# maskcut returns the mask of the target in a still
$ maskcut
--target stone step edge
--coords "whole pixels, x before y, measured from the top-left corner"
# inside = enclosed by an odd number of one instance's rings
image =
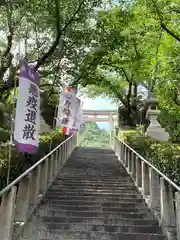
[[[61,180],[65,181],[66,180],[70,181],[83,180],[83,178],[86,181],[92,180],[93,181],[110,181],[117,182],[124,179],[125,178],[130,180],[131,179],[127,172],[125,171],[118,171],[119,174],[115,177],[111,174],[112,175],[95,175],[81,174],[77,174],[77,172],[70,172],[69,168],[68,170],[67,168],[67,172],[64,172],[60,173],[60,175],[56,177],[57,180]],[[75,175],[66,176],[62,174],[67,174],[65,173],[69,174],[73,174]],[[85,171],[81,172],[84,173],[84,172]],[[85,179],[84,178],[85,176]]]
[[[56,233],[56,232],[60,234],[62,233],[66,233],[66,234],[70,233],[72,234],[74,233],[87,234],[89,235],[91,233],[103,234],[110,235],[132,235],[136,236],[138,235],[147,237],[145,236],[163,236],[163,234],[157,233],[135,233],[119,232],[110,232],[98,231],[92,232],[86,231],[82,231],[76,230],[78,231],[62,230],[52,229],[48,229],[47,233],[48,232],[52,232]]]
[[[83,175],[78,175],[78,172],[77,171],[73,171],[74,174],[77,174],[73,176],[73,175],[68,176],[62,175],[66,173],[71,173],[73,172],[69,170],[71,169],[67,168],[67,172],[63,172],[65,171],[59,173],[59,174],[56,178],[56,179],[61,180],[70,180],[75,179],[73,180],[79,179],[84,176],[85,176],[89,179],[99,180],[103,179],[108,180],[118,181],[118,179],[122,179],[124,176],[124,174],[127,178],[131,179],[128,174],[126,170],[122,170],[122,171],[118,169],[118,175],[116,176],[112,175],[112,173],[107,175],[103,174],[99,175],[101,174],[96,175],[84,174],[84,171],[79,172],[79,173],[83,173]],[[119,174],[123,173],[122,174],[122,175]]]
[[[121,198],[118,199],[120,200],[117,200],[118,197],[109,197],[105,198],[102,196],[88,196],[90,195],[84,196],[70,195],[66,196],[62,195],[58,196],[55,194],[48,194],[44,197],[47,198],[54,198],[58,200],[61,198],[65,198],[65,200],[70,201],[89,201],[85,199],[92,198],[94,198],[94,200],[89,200],[92,202],[97,202],[97,200],[101,199],[101,198],[107,201],[108,200],[111,202],[113,203],[120,202],[122,201],[118,201],[121,200],[124,202],[128,202],[128,200],[132,200],[130,202],[134,201],[135,203],[138,199],[139,200],[145,201],[144,200],[141,196],[139,197],[136,196],[134,199],[125,197],[122,198],[122,195]],[[73,198],[73,200],[69,200],[66,198]],[[77,198],[81,198],[81,200],[76,200]],[[111,200],[108,199],[113,199]]]
[[[105,211],[107,212],[101,211],[88,211],[76,210],[60,209],[53,209],[54,206],[51,207],[50,206],[48,210],[51,211],[58,212],[62,213],[60,212],[75,213],[93,213],[104,214],[102,213],[107,214],[114,214],[114,212],[112,211]],[[148,209],[145,209],[145,211],[128,212],[119,212],[116,214],[131,215],[136,215],[136,214],[138,215],[146,213],[148,213]]]
[[[151,228],[155,228],[157,230],[162,228],[160,226],[150,225],[138,225],[132,224],[134,225],[130,224],[117,224],[119,225],[115,224],[96,224],[92,223],[92,224],[87,223],[89,224],[83,223],[85,224],[81,223],[76,223],[60,222],[61,223],[49,221],[45,221],[45,223],[50,225],[50,224],[54,225],[52,224],[57,225],[57,224],[60,225],[71,225],[69,226],[73,225],[71,226],[78,224],[78,226],[82,227],[85,226],[89,226],[104,227],[129,227],[127,228],[132,227],[145,228],[149,227]],[[98,231],[93,231],[96,232]]]
[[[58,182],[56,181],[52,184],[55,185],[61,185],[71,187],[105,187],[120,188],[130,186],[135,186],[135,184],[131,182],[125,181],[127,182],[122,182],[118,184],[114,185],[116,184],[111,184],[101,183],[103,184],[96,183],[92,184],[94,183],[88,183],[86,184],[82,183],[78,182],[80,183],[76,183],[70,184],[72,183]]]
[[[67,187],[62,187],[59,185],[52,185],[51,190],[62,190],[62,189],[64,190],[77,191],[77,190],[82,191],[82,190],[87,191],[97,191],[95,190],[99,191],[98,190],[110,192],[115,192],[130,191],[128,190],[133,191],[138,191],[135,185],[129,186],[120,187],[117,189],[112,189],[112,190],[108,188],[109,189],[100,190],[102,189],[93,188],[95,189],[91,188],[82,188],[84,187],[78,188],[71,188],[71,189]],[[60,187],[57,187],[58,186]]]
[[[74,195],[83,194],[84,192],[84,195],[89,194],[96,195],[94,194],[99,195],[117,195],[121,196],[123,194],[129,195],[127,194],[131,193],[131,195],[135,194],[140,195],[140,193],[136,191],[139,191],[135,189],[126,189],[119,191],[111,191],[113,192],[108,191],[104,191],[98,192],[98,190],[96,191],[87,191],[87,189],[84,191],[74,189],[74,191],[70,190],[72,191],[67,191],[67,189],[56,188],[52,188],[47,192],[54,192],[61,194],[63,193],[64,195],[66,194],[73,193],[71,194],[77,193]]]
[[[65,189],[72,189],[77,190],[75,189],[79,190],[77,189],[81,190],[86,189],[90,190],[88,189],[97,190],[111,190],[116,191],[126,188],[124,189],[128,188],[127,189],[131,188],[135,189],[133,188],[137,189],[134,184],[123,185],[119,186],[111,187],[113,186],[98,186],[96,185],[92,186],[94,185],[89,186],[91,185],[87,186],[88,185],[84,186],[78,185],[79,186],[75,185],[74,186],[72,185],[68,185],[58,184],[54,184],[53,183],[52,188],[55,187],[59,186],[58,187],[58,188]]]
[[[86,204],[85,205],[83,200],[74,200],[76,199],[71,200],[65,199],[66,200],[61,200],[57,198],[58,199],[51,199],[47,197],[45,197],[42,201],[42,202],[45,201],[53,202],[54,201],[58,201],[59,203],[64,202],[72,203],[76,202],[80,203],[78,204],[72,204],[72,206],[77,205],[75,206],[79,206],[79,204],[81,204],[81,206],[92,206],[91,204],[95,205],[96,207],[99,203],[99,205],[106,204],[111,205],[109,204],[116,205],[124,205],[133,204],[137,204],[139,208],[139,206],[140,204],[145,205],[147,207],[145,203],[146,202],[141,202],[141,201],[139,202],[135,201],[136,199],[133,201],[135,202],[129,201],[107,201],[109,202],[105,201],[96,201],[98,200],[90,201],[87,200],[84,202],[88,203]],[[139,199],[141,200],[143,201],[143,199]],[[89,205],[88,204],[89,203]]]
[[[81,212],[85,211],[90,212],[96,212],[103,213],[103,212],[107,213],[112,212],[113,214],[116,210],[118,214],[123,213],[123,210],[128,210],[124,212],[126,213],[130,213],[128,212],[134,213],[145,212],[143,213],[148,212],[148,209],[146,207],[142,208],[129,208],[121,207],[123,208],[107,207],[98,207],[100,206],[94,207],[95,206],[91,207],[86,206],[81,208],[82,207],[76,207],[80,209],[76,209],[75,210],[76,206],[65,205],[65,206],[53,204],[48,206],[50,207],[49,208],[53,210],[57,210],[62,211],[66,210],[67,211],[77,211]]]
[[[74,216],[58,217],[52,217],[46,216],[43,218],[52,218],[57,219],[57,220],[62,218],[65,219],[71,219],[75,218],[73,219],[89,220],[108,220],[112,221],[115,220],[122,221],[120,220],[125,221],[147,221],[156,223],[158,226],[158,223],[159,225],[158,220],[154,219],[153,220],[148,218],[142,218],[144,219],[138,218],[122,218],[108,219],[104,217],[78,217]]]
[[[82,204],[76,205],[77,204],[71,205],[67,205],[65,204],[61,205],[57,203],[60,201],[56,200],[49,200],[47,199],[46,201],[49,201],[49,205],[53,206],[64,207],[75,207],[79,208],[81,207],[85,208],[83,207],[92,208],[98,208],[96,207],[106,209],[106,208],[109,209],[109,208],[113,209],[111,208],[116,209],[124,209],[122,208],[131,209],[137,210],[140,209],[147,209],[147,207],[145,203],[141,206],[135,206],[137,205],[133,206],[134,207],[130,206],[127,205],[127,206],[118,207],[120,206],[105,206],[101,205],[98,203],[100,205],[80,205]],[[130,205],[133,204],[134,205],[135,203],[129,203],[129,205]],[[43,201],[42,199],[42,203],[44,203],[45,203],[45,201],[43,202]]]
[[[78,180],[77,178],[71,180],[69,179],[60,179],[62,180],[58,179],[60,180],[55,179],[54,182],[60,182],[70,184],[79,184],[77,183],[81,184],[79,183],[86,184],[101,184],[102,186],[102,184],[106,185],[104,184],[111,185],[117,185],[121,183],[129,182],[132,183],[129,177],[128,178],[122,177],[124,178],[115,181],[113,180],[114,181],[98,180],[99,179],[93,180],[87,180],[83,178]]]

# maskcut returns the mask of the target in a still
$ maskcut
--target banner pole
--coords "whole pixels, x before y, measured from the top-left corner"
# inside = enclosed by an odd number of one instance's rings
[[[14,127],[15,111],[16,94],[16,89],[17,85],[16,76],[14,80],[14,85],[13,100],[12,112],[11,117],[11,123],[10,138],[9,144],[8,157],[8,164],[7,179],[7,186],[9,183],[10,174],[11,164],[12,151],[13,141]]]

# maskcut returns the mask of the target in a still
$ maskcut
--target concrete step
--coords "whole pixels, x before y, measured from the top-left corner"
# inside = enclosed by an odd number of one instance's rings
[[[92,186],[107,187],[105,186],[110,187],[118,187],[122,185],[130,184],[134,185],[134,183],[129,179],[123,179],[125,180],[120,181],[117,183],[112,182],[94,181],[81,181],[83,180],[75,181],[61,180],[57,180],[52,184],[58,185],[56,184],[61,184],[65,186]]]
[[[61,205],[65,205],[80,206],[84,206],[109,207],[115,207],[128,208],[126,207],[133,208],[138,208],[143,206],[144,208],[146,207],[145,202],[144,204],[140,198],[141,201],[137,201],[137,199],[136,199],[133,201],[107,201],[106,199],[104,200],[95,201],[81,200],[82,201],[73,199],[71,200],[60,200],[55,197],[50,198],[48,197],[43,199],[42,204],[45,203]]]
[[[79,201],[84,202],[84,203],[89,201],[94,202],[110,202],[114,203],[123,202],[142,203],[140,202],[144,203],[143,197],[138,194],[131,194],[120,196],[104,195],[104,194],[92,196],[93,195],[84,195],[78,196],[71,194],[73,195],[67,195],[69,196],[64,195],[60,195],[56,193],[54,193],[50,192],[52,193],[47,193],[47,196],[46,194],[45,199],[52,199],[70,201],[74,202],[75,201]]]
[[[106,217],[97,217],[93,218],[85,217],[51,217],[47,216],[43,217],[43,221],[45,222],[66,223],[74,223],[91,224],[97,224],[102,225],[102,224],[121,225],[130,225],[153,226],[159,226],[158,221],[156,220],[145,219],[127,218],[113,218],[113,215]]]
[[[80,186],[78,185],[83,186],[109,186],[116,187],[126,184],[133,184],[134,186],[134,183],[132,183],[131,179],[123,179],[125,180],[114,182],[97,180],[91,181],[93,180],[83,180],[85,181],[81,180],[55,180],[53,184],[63,184],[69,186],[69,185],[71,186],[75,185]]]
[[[58,178],[57,176],[57,180],[70,181],[98,181],[102,182],[119,183],[121,180],[126,179],[130,179],[129,175],[127,175],[127,172],[121,173],[117,176],[102,176],[98,175],[98,176],[89,175],[89,176],[86,174],[82,175],[76,174],[78,176],[71,176],[70,174],[67,170],[67,174],[69,174],[67,177],[66,177],[61,174]]]
[[[50,231],[50,230],[44,235],[46,235],[44,239],[39,239],[42,240],[67,240],[165,240],[164,236],[161,235],[161,234],[133,233],[120,233],[92,232],[86,231],[88,232],[83,231],[79,232],[80,231],[61,231],[55,230],[57,231]]]
[[[86,196],[106,195],[113,196],[117,196],[121,197],[123,194],[127,196],[133,195],[135,194],[139,195],[139,194],[136,189],[124,189],[117,191],[99,190],[93,191],[95,190],[87,190],[87,189],[83,191],[70,189],[63,189],[55,187],[52,187],[49,191],[49,193],[55,193],[53,194],[68,196],[68,195],[81,196],[85,195]]]
[[[83,205],[85,206],[79,205],[61,205],[57,202],[54,200],[53,202],[49,202],[49,204],[47,200],[48,205],[52,208],[51,209],[57,210],[78,211],[91,211],[108,212],[115,212],[119,213],[124,212],[133,213],[131,212],[147,211],[147,210],[146,206],[132,206],[132,208],[130,204],[130,206],[110,207],[101,206],[97,206],[91,205],[93,206],[89,206]]]
[[[85,217],[94,218],[98,217],[109,218],[115,218],[113,219],[120,218],[130,218],[137,219],[137,218],[141,219],[146,218],[153,219],[153,217],[150,218],[150,215],[145,208],[145,211],[132,212],[128,211],[122,211],[118,212],[112,211],[89,211],[75,210],[59,209],[54,206],[48,206],[45,212],[44,209],[45,208],[40,207],[39,210],[41,216],[58,217]]]
[[[124,183],[120,183],[120,184],[116,186],[103,184],[102,185],[94,184],[85,184],[87,185],[83,184],[67,184],[55,182],[54,184],[53,182],[53,187],[57,187],[58,185],[58,188],[63,187],[61,188],[66,188],[73,189],[71,188],[75,189],[73,188],[80,189],[107,189],[116,190],[120,189],[121,191],[121,189],[126,187],[131,188],[131,187],[133,188],[135,187],[133,183],[128,182]]]
[[[101,225],[97,224],[91,224],[73,223],[52,223],[48,222],[47,225],[48,229],[54,230],[59,229],[57,230],[75,231],[79,230],[80,232],[83,228],[83,231],[98,232],[109,232],[111,233],[116,232],[139,233],[161,233],[161,229],[157,226],[153,226],[129,225],[117,225],[105,224]]]
[[[98,189],[96,187],[92,187],[84,186],[86,187],[81,186],[73,187],[58,185],[52,185],[51,189],[62,189],[66,191],[69,190],[80,191],[84,190],[82,191],[94,191]],[[130,185],[128,184],[124,186],[115,187],[117,188],[112,188],[100,187],[99,189],[103,191],[109,191],[118,192],[119,190],[119,192],[132,190],[133,192],[133,190],[137,192],[139,191],[137,189],[134,184],[133,186],[132,184]]]
[[[82,181],[83,181],[84,178],[84,181],[94,181],[92,180],[97,181],[108,182],[112,183],[112,182],[116,183],[120,182],[122,178],[128,179],[127,178],[127,173],[122,173],[119,175],[118,175],[114,173],[111,175],[104,177],[101,175],[94,175],[88,176],[87,173],[81,174],[77,174],[76,176],[73,172],[67,173],[69,172],[63,172],[65,173],[61,174],[61,179],[64,180],[64,179],[68,180],[72,181],[70,180],[76,179]]]

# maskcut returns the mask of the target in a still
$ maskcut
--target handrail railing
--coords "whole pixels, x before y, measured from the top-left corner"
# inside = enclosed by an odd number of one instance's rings
[[[161,225],[165,234],[169,240],[180,240],[180,187],[178,186],[148,161],[140,155],[123,141],[117,137],[113,137],[112,146],[115,153],[118,158],[122,163],[127,170],[131,177],[142,194],[148,206],[153,213],[155,217]]]
[[[118,140],[122,142],[125,146],[129,148],[129,150],[130,150],[138,157],[143,161],[150,167],[153,169],[162,177],[170,184],[178,191],[180,191],[180,187],[171,180],[165,175],[154,166],[139,154],[126,143],[125,142],[121,140],[116,137]]]
[[[32,215],[41,201],[62,167],[73,151],[77,144],[77,134],[74,134],[59,145],[36,163],[1,191],[0,192],[0,202],[1,200],[0,209],[0,240],[15,240],[19,239],[22,231],[28,220]]]

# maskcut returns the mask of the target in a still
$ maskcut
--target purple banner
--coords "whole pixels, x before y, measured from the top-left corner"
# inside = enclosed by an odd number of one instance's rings
[[[17,102],[16,109],[15,125],[14,134],[14,139],[17,149],[22,152],[33,153],[36,153],[39,143],[40,118],[40,98],[39,83],[40,81],[38,72],[32,68],[28,66],[28,64],[24,61],[20,61],[20,70],[19,85]]]

